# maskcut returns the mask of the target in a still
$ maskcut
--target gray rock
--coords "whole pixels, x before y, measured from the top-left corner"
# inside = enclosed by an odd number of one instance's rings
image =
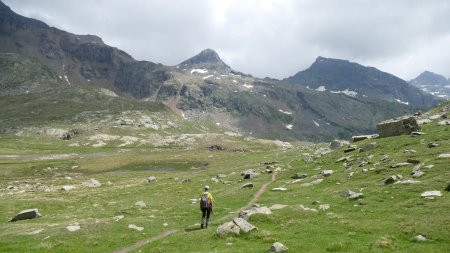
[[[419,236],[418,234],[415,238],[415,240],[419,242],[424,241],[426,241],[427,240],[425,236],[419,234]]]
[[[344,140],[338,140],[337,139],[333,140],[329,145],[329,148],[333,150],[336,149],[337,149],[349,144],[349,142]]]
[[[318,210],[313,208],[309,208],[302,205],[299,205],[299,208],[305,211],[318,212]]]
[[[418,178],[424,175],[424,172],[423,172],[419,170],[416,170],[411,173],[412,177],[417,178]]]
[[[450,154],[444,153],[446,154],[441,154],[437,157],[440,158],[450,158]]]
[[[87,187],[100,187],[101,185],[101,183],[95,179],[91,178],[93,179],[91,179],[87,181],[82,183],[81,185]]]
[[[333,174],[333,170],[323,170],[322,172],[321,170],[321,175],[325,177],[331,176]]]
[[[434,143],[432,142],[428,144],[427,147],[430,148],[438,147],[440,145],[438,143]]]
[[[214,183],[219,183],[219,179],[216,178],[216,177],[212,177],[214,178],[211,178],[211,182]]]
[[[118,221],[122,219],[124,219],[124,215],[117,215],[119,216],[115,216],[114,215],[113,220]]]
[[[63,185],[61,188],[61,190],[66,191],[70,191],[76,188],[74,187],[76,186],[70,185]]]
[[[233,221],[229,221],[231,222],[227,222],[219,226],[216,231],[216,234],[221,235],[225,235],[231,233],[236,234],[240,234],[240,227],[236,225]]]
[[[417,124],[420,125],[428,124],[432,122],[430,119],[419,119],[421,120],[417,120]]]
[[[426,198],[432,198],[442,196],[442,193],[440,191],[434,190],[436,191],[427,191],[422,193],[421,196],[421,197]]]
[[[342,191],[341,196],[346,197],[350,200],[352,200],[362,198],[364,197],[363,193],[357,193],[350,190],[348,190],[343,192]]]
[[[425,133],[420,131],[414,131],[409,134],[414,137],[415,136],[425,135]]]
[[[270,252],[279,253],[287,252],[288,250],[288,248],[281,243],[279,242],[274,242],[276,243],[272,244],[268,251]]]
[[[412,150],[406,149],[408,150],[404,150],[403,153],[410,154],[416,154],[417,153],[416,150]]]
[[[352,156],[345,156],[341,157],[335,161],[336,163],[341,162],[345,162],[350,161]]]
[[[233,221],[240,229],[242,231],[245,233],[247,233],[257,228],[251,224],[244,219],[242,218],[235,218]]]
[[[383,184],[386,185],[395,183],[396,181],[400,179],[397,175],[393,175],[389,177],[384,180],[383,179]]]
[[[272,191],[285,191],[288,189],[281,187],[277,187],[279,188],[272,188]]]
[[[133,229],[139,231],[143,231],[144,229],[144,227],[140,227],[135,225],[136,224],[130,224],[129,223],[128,228]]]
[[[415,131],[418,131],[419,129],[416,119],[414,116],[406,116],[400,118],[384,121],[378,124],[377,126],[377,130],[380,136],[380,137],[384,138],[385,137],[396,136],[405,134],[409,134]]]
[[[289,205],[279,204],[274,204],[270,207],[268,208],[271,210],[277,210],[282,209],[288,206]]]
[[[21,220],[38,218],[42,216],[39,212],[37,208],[33,208],[35,209],[30,209],[24,210],[20,212],[15,216],[11,219],[10,218],[10,222],[13,222]]]
[[[249,182],[244,184],[239,188],[253,188],[254,187],[253,183]]]
[[[241,175],[242,175],[244,179],[251,179],[256,177],[260,174],[258,173],[254,170],[252,169],[248,169],[250,170],[247,170],[241,173]]]
[[[357,149],[357,146],[355,145],[349,145],[345,150],[344,148],[344,153],[347,153],[353,151]]]
[[[356,142],[368,139],[377,138],[380,136],[377,134],[373,134],[375,135],[365,135],[353,136],[352,138],[352,142]]]
[[[307,174],[299,173],[294,174],[291,178],[294,179],[300,179],[308,177],[307,176]]]
[[[227,175],[223,174],[219,174],[216,176],[218,179],[227,177]]]
[[[151,176],[147,178],[147,181],[150,183],[157,182],[157,178],[155,176]]]
[[[402,163],[397,163],[390,166],[392,168],[397,168],[401,167],[408,166],[412,165],[412,163],[404,162]]]
[[[268,208],[264,206],[262,207],[253,207],[247,210],[244,210],[239,213],[239,217],[245,219],[245,220],[249,220],[252,215],[257,214],[261,214],[268,215],[272,214],[271,210]]]
[[[444,121],[439,121],[438,124],[440,126],[450,125],[450,120],[442,120]]]
[[[420,162],[420,161],[416,159],[408,158],[406,162],[408,163],[415,164],[419,164]]]
[[[376,142],[372,142],[361,148],[360,147],[360,152],[365,152],[376,149],[378,147]]]
[[[147,207],[145,202],[141,200],[142,201],[138,201],[135,203],[135,207],[136,206],[144,208]]]

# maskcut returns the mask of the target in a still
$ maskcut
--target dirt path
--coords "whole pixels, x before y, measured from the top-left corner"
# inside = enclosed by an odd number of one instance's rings
[[[178,229],[172,229],[170,230],[166,230],[155,236],[147,239],[141,240],[130,246],[119,249],[112,252],[113,253],[127,253],[130,251],[135,250],[144,246],[150,243],[161,239],[165,237],[175,233],[179,231]],[[229,214],[219,219],[214,223],[219,222],[229,219],[237,214],[242,210],[248,209],[249,208],[258,201],[258,200],[262,194],[266,191],[269,184],[273,183],[276,179],[278,172],[276,172],[272,174],[271,181],[268,182],[262,185],[250,201],[245,206],[240,208],[232,213]]]
[[[143,247],[145,245],[154,241],[156,241],[165,237],[171,234],[178,232],[178,230],[176,229],[172,229],[170,230],[166,230],[162,232],[158,235],[144,240],[141,240],[130,246],[120,249],[114,251],[111,253],[126,253],[133,250]]]
[[[223,217],[217,220],[217,222],[221,222],[225,220],[229,219],[237,214],[241,211],[249,208],[258,201],[258,200],[263,193],[267,190],[267,186],[275,181],[277,176],[278,172],[276,172],[272,174],[271,181],[268,182],[262,185],[259,190],[258,190],[248,204],[243,207],[242,207]]]

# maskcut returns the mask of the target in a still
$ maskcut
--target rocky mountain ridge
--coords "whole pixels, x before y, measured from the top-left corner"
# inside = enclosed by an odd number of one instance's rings
[[[425,71],[417,77],[409,82],[412,85],[420,89],[425,92],[441,98],[448,99],[450,98],[450,80],[441,75],[429,71]]]
[[[415,87],[411,86],[405,81],[395,76],[372,67],[368,67],[345,60],[335,59],[322,57],[318,57],[314,63],[307,69],[283,80],[292,84],[301,85],[310,89],[314,89],[320,91],[328,91],[332,93],[342,93],[350,96],[371,97],[393,102],[401,103],[418,108],[430,107],[435,104],[438,99],[430,95],[425,94]]]
[[[59,79],[59,86],[53,88],[60,90],[60,94],[64,93],[63,87],[87,87],[97,89],[106,89],[113,93],[126,98],[163,103],[180,116],[190,121],[205,120],[210,121],[219,126],[247,135],[263,138],[290,140],[328,140],[338,137],[347,139],[350,135],[374,132],[376,122],[427,107],[430,102],[407,105],[396,101],[387,103],[375,96],[352,96],[352,92],[324,92],[320,89],[290,84],[268,79],[259,79],[233,70],[223,62],[215,51],[208,49],[174,67],[166,66],[146,61],[136,61],[128,54],[118,49],[107,45],[98,37],[91,35],[76,35],[50,27],[42,22],[20,16],[13,12],[4,4],[0,2],[0,11],[4,14],[0,20],[0,58],[6,59],[8,54],[16,54],[17,63],[11,62],[7,64],[19,64],[32,58],[40,65],[34,67],[46,69]],[[28,86],[15,91],[34,93],[33,86]],[[7,72],[5,76],[9,81],[19,78],[16,74]],[[393,95],[386,91],[383,95],[403,99],[402,96]],[[40,93],[39,101],[45,101],[45,93]],[[48,82],[37,76],[37,82]],[[399,81],[393,75],[391,79]],[[409,91],[407,83],[404,88]],[[420,99],[422,94],[416,94]]]

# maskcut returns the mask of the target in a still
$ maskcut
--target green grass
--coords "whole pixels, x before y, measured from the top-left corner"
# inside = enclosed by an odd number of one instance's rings
[[[449,152],[450,127],[433,124],[423,126],[424,135],[418,137],[402,136],[356,142],[360,148],[375,140],[377,148],[372,151],[343,153],[341,149],[308,163],[304,162],[302,153],[313,153],[312,149],[300,142],[290,151],[278,151],[275,146],[255,141],[250,142],[238,137],[216,137],[206,140],[191,150],[178,147],[156,148],[149,146],[136,146],[117,148],[115,144],[97,148],[88,146],[70,147],[69,143],[52,138],[20,137],[6,134],[0,135],[0,155],[23,155],[22,159],[0,158],[0,198],[0,252],[109,252],[155,236],[168,229],[177,229],[176,233],[143,246],[133,252],[264,252],[274,241],[280,241],[293,252],[447,252],[450,244],[449,193],[443,190],[449,182],[450,168],[446,159],[438,159],[437,155]],[[240,172],[247,169],[265,170],[264,162],[277,161],[283,170],[257,202],[262,205],[287,204],[286,209],[274,210],[271,216],[256,215],[249,221],[259,229],[243,236],[215,236],[216,227],[228,220],[221,219],[246,205],[259,188],[271,179],[271,174],[263,174],[251,180],[256,187],[249,189],[239,189],[247,180],[241,181]],[[423,169],[425,175],[418,179],[422,183],[411,185],[381,185],[382,180],[396,173],[408,178],[413,166],[390,168],[391,163],[402,162],[412,157],[427,165],[435,165],[430,169]],[[198,198],[203,184],[209,184],[216,200],[211,227],[206,230],[195,230],[201,219],[197,204],[192,204],[190,199]],[[20,210],[38,207],[43,216],[37,219],[7,223]],[[373,155],[367,165],[346,170],[341,163],[334,162],[340,157],[351,155],[354,161]],[[313,181],[323,169],[332,169],[335,173],[317,185],[302,188],[301,183]],[[76,158],[48,160],[33,160],[34,156],[76,153]],[[362,191],[366,197],[352,202],[341,196],[341,192],[349,189],[357,192]],[[429,190],[441,190],[444,195],[433,200],[419,198],[421,193]],[[298,205],[318,209],[315,200],[331,206],[330,210],[313,212],[303,211]],[[98,188],[85,188],[79,184],[91,178],[99,180],[103,185]],[[230,181],[229,185],[211,183],[211,178],[220,173],[228,176],[222,180]],[[291,184],[291,176],[298,172],[309,174],[302,182]],[[74,233],[64,228],[76,220],[82,228]],[[227,151],[210,151],[204,147],[214,144],[222,144]],[[20,191],[25,184],[33,186],[22,193],[13,193],[4,189],[10,185],[15,187],[12,192]],[[61,185],[76,185],[76,190],[66,192],[60,191]],[[413,238],[419,234],[427,236],[427,242],[415,242]],[[146,228],[141,232],[128,229],[129,223]],[[231,151],[236,147],[244,147],[252,151],[241,153]],[[146,201],[147,208],[140,208],[133,205],[140,200]],[[147,183],[148,176],[157,176],[158,182]],[[275,187],[287,187],[285,192],[270,191]],[[441,144],[435,148],[427,148],[429,141]],[[53,187],[54,192],[44,192],[43,185]],[[24,234],[37,229],[45,230],[35,235]],[[115,222],[112,217],[124,214],[124,219]],[[417,154],[404,153],[404,149],[415,149]],[[381,161],[383,154],[389,154],[388,160]],[[353,177],[347,177],[350,171],[355,173]]]

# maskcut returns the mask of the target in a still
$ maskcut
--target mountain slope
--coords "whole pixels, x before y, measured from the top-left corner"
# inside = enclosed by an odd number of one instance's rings
[[[408,104],[416,108],[426,109],[436,104],[439,100],[427,94],[422,93],[420,90],[410,85],[406,81],[372,67],[366,67],[359,64],[343,60],[320,57],[318,57],[314,63],[307,69],[299,72],[291,77],[284,79],[284,81],[293,84],[299,84],[309,88],[338,93],[346,93],[354,96],[371,97],[396,102]]]
[[[446,79],[444,76],[433,73],[434,72],[425,71],[418,76],[414,79],[410,81],[410,84],[418,88],[427,93],[429,93],[435,96],[443,98],[448,99],[450,98],[450,80]]]
[[[191,58],[184,61],[177,66],[177,68],[185,69],[189,69],[191,71],[197,69],[197,71],[201,71],[201,69],[204,69],[226,73],[231,71],[231,68],[225,63],[221,59],[218,54],[214,50],[210,49],[205,49],[198,54]]]

